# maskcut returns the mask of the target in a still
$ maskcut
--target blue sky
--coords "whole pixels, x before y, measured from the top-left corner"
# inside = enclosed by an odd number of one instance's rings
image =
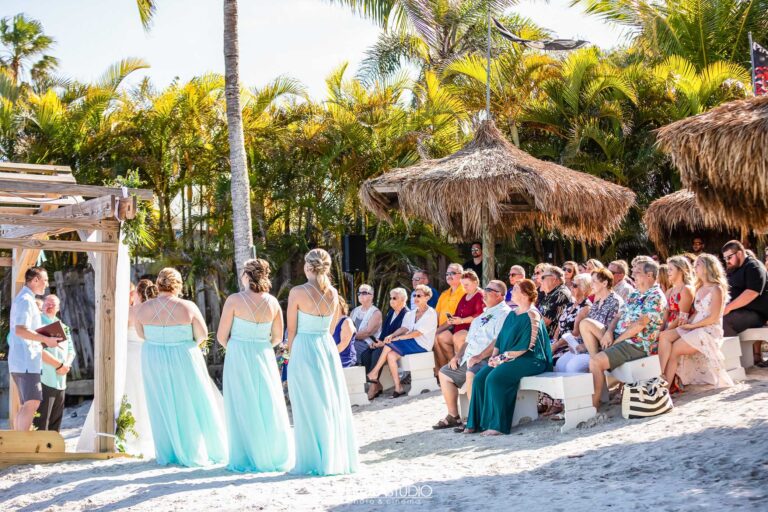
[[[0,16],[9,16],[22,12],[42,22],[46,33],[58,41],[53,53],[61,60],[61,70],[68,76],[84,81],[96,78],[112,63],[124,57],[141,57],[152,66],[146,73],[137,73],[131,80],[137,81],[146,74],[159,86],[165,86],[176,77],[185,80],[208,71],[223,73],[222,38],[222,0],[160,0],[158,13],[151,31],[146,34],[141,27],[134,0],[0,0]],[[324,78],[335,68],[347,60],[356,69],[366,50],[376,39],[379,29],[369,22],[356,17],[345,9],[320,0],[240,0],[240,47],[242,84],[248,86],[262,85],[279,75],[288,75],[303,81],[314,98],[322,98],[325,91]],[[577,37],[588,40],[605,49],[623,42],[622,33],[595,18],[583,16],[580,8],[569,8],[567,0],[534,1],[525,0],[513,11],[530,18],[562,37]]]

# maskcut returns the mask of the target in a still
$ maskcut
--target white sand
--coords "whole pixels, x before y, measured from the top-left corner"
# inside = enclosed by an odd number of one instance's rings
[[[152,461],[124,460],[13,467],[0,473],[0,510],[153,510],[364,510],[415,507],[425,510],[522,510],[527,511],[632,510],[768,510],[768,369],[750,371],[748,381],[724,391],[702,390],[688,391],[677,400],[673,413],[646,420],[624,420],[617,405],[607,411],[596,425],[560,435],[557,422],[543,420],[516,428],[510,436],[487,438],[431,430],[430,426],[446,413],[438,393],[391,401],[383,398],[354,412],[362,461],[361,472],[350,476],[314,478],[274,474],[232,474],[221,468],[203,469],[158,466]],[[76,418],[66,418],[64,433],[71,447],[88,406],[84,403]]]

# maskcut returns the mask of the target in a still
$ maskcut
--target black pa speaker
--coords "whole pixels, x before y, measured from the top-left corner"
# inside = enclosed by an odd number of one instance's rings
[[[366,246],[366,237],[363,235],[343,235],[343,248],[342,271],[349,273],[363,272],[367,269]]]

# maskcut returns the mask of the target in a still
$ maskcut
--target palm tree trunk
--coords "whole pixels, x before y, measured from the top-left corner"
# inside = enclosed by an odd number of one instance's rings
[[[244,262],[251,257],[251,248],[253,244],[249,182],[245,149],[240,98],[238,24],[238,7],[237,0],[224,0],[224,47],[225,69],[225,87],[228,133],[230,152],[232,208],[235,262],[239,276],[242,272]]]

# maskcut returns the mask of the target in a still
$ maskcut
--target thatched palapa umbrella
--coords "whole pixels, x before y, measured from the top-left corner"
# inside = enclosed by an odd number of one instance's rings
[[[732,224],[749,226],[762,223],[768,216],[768,95],[726,103],[705,113],[678,121],[658,130],[658,143],[663,150],[670,155],[674,164],[680,171],[683,185],[695,193],[697,202],[702,210],[727,219]]]
[[[618,228],[635,199],[634,193],[626,188],[551,162],[539,160],[519,149],[506,140],[492,121],[483,121],[470,144],[454,154],[437,160],[426,160],[407,168],[395,169],[363,183],[359,193],[362,204],[382,219],[389,220],[389,210],[399,209],[403,215],[425,219],[443,231],[464,239],[482,237],[484,248],[484,282],[494,278],[494,245],[496,236],[512,234],[522,228],[538,226],[559,231],[567,236],[590,242],[600,243]]]

